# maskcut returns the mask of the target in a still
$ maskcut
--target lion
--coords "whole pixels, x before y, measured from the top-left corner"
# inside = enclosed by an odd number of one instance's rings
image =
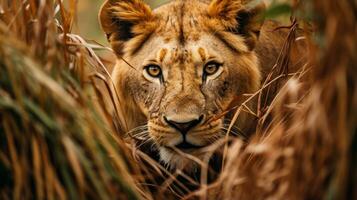
[[[194,163],[183,154],[189,154],[199,158],[203,157],[202,149],[225,136],[229,122],[233,116],[228,114],[223,117],[218,117],[232,106],[241,104],[245,99],[245,94],[252,94],[258,90],[264,77],[269,70],[274,64],[288,32],[282,30],[272,31],[277,25],[274,21],[263,21],[262,14],[265,8],[264,4],[249,5],[240,0],[214,0],[210,2],[197,0],[175,0],[152,10],[142,0],[107,0],[102,6],[99,16],[100,23],[117,57],[116,64],[112,73],[113,80],[120,104],[120,109],[125,121],[121,126],[122,131],[139,136],[151,144],[158,153],[159,161],[173,169],[182,168],[192,169],[196,167]],[[244,132],[251,122],[249,114],[242,113],[234,125],[236,129]],[[292,60],[299,59],[296,55]]]

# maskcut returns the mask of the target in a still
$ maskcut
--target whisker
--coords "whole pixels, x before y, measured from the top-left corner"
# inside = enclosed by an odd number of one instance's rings
[[[134,132],[142,130],[147,130],[148,129],[148,125],[141,125],[143,126],[139,126],[134,128],[127,132],[128,134]]]
[[[138,145],[137,144],[136,148],[140,148],[140,147],[149,143],[149,142],[153,142],[153,140],[151,137],[149,138]]]
[[[153,142],[150,147],[150,150],[154,150],[158,149],[155,143],[156,142]]]
[[[224,131],[225,131],[224,135],[225,133],[226,135],[228,130],[230,134],[233,134],[234,136],[238,136],[242,138],[243,139],[247,139],[247,135],[237,127],[235,126],[231,126],[233,127],[229,130],[229,124],[225,124],[220,128]]]
[[[132,134],[133,135],[137,136],[138,135],[143,135],[149,133],[149,131],[147,130],[143,130],[143,131]]]
[[[248,139],[247,138],[247,136],[239,133],[237,133],[230,131],[229,134],[235,137],[238,137],[244,140]],[[226,135],[228,130],[223,130],[222,135]]]
[[[145,141],[151,138],[149,136],[147,133],[146,135],[136,136],[132,137],[132,138],[137,140],[140,141]]]
[[[238,130],[238,132],[242,132],[240,129],[240,128],[233,124],[232,129]],[[231,122],[227,123],[225,123],[221,126],[227,128],[230,126]]]
[[[230,134],[231,133],[235,135],[239,135],[237,134],[242,135],[244,134],[231,129],[230,131],[229,128],[222,127],[221,130],[223,130],[225,134],[226,134],[228,130]]]
[[[127,132],[126,136],[128,136],[135,139],[136,138],[137,140],[139,136],[142,137],[148,135],[148,125],[146,124],[141,126],[136,127],[131,130]]]

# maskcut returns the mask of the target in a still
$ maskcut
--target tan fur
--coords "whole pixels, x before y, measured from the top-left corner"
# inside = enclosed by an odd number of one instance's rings
[[[101,24],[112,46],[119,58],[113,72],[113,76],[126,122],[122,129],[126,132],[142,126],[142,135],[146,130],[148,139],[157,147],[162,161],[174,168],[181,167],[193,167],[191,162],[170,149],[183,141],[183,136],[176,130],[168,125],[163,118],[167,118],[180,122],[184,122],[204,116],[202,122],[190,130],[186,135],[187,142],[199,146],[206,146],[224,136],[223,119],[211,120],[226,110],[230,105],[242,103],[244,94],[254,92],[259,88],[262,75],[260,71],[266,72],[273,64],[286,33],[275,34],[271,29],[271,24],[265,23],[263,27],[259,15],[264,7],[247,8],[240,0],[214,0],[209,3],[197,0],[176,0],[153,11],[139,0],[110,0],[103,5],[100,15]],[[203,70],[206,63],[213,60],[223,64],[216,76],[208,76],[206,80],[203,79]],[[159,65],[162,70],[163,80],[152,78],[146,74],[145,67],[149,64]],[[236,124],[243,131],[248,123],[243,113]],[[186,150],[190,154],[201,157],[203,153],[199,150]],[[131,68],[124,62],[121,57],[131,64]],[[261,32],[262,40],[258,39],[260,28]]]

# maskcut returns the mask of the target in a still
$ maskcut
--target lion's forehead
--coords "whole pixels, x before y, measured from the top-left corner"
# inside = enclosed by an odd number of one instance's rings
[[[137,37],[128,42],[125,46],[126,52],[129,56],[131,54],[133,49],[144,49],[141,54],[150,55],[154,53],[158,54],[159,60],[163,60],[169,56],[171,62],[181,62],[200,61],[201,58],[208,59],[208,54],[226,51],[233,51],[228,53],[247,52],[247,48],[243,37],[226,31],[219,22],[208,15],[208,5],[199,1],[193,1],[181,0],[179,1],[175,1],[160,7],[154,11],[156,18],[156,26],[152,33],[150,33],[150,37]],[[136,51],[138,55],[141,51]],[[138,29],[143,27],[139,26]]]
[[[188,64],[193,63],[193,64],[205,62],[210,55],[209,51],[206,47],[197,45],[193,44],[195,45],[179,46],[166,46],[158,48],[154,54],[155,54],[156,60],[162,63],[166,63],[171,65],[176,64]]]
[[[164,37],[166,41],[171,41],[174,37],[179,43],[183,44],[188,41],[196,41],[200,39],[201,33],[207,29],[204,22],[207,21],[207,12],[206,14],[207,5],[203,3],[183,0],[185,1],[173,1],[173,2],[161,7],[155,11],[156,15],[160,18],[160,24],[156,31],[156,33]],[[196,5],[199,4],[199,6]]]

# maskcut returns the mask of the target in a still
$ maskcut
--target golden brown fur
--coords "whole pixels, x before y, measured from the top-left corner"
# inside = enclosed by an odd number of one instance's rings
[[[109,0],[103,5],[100,15],[101,24],[118,58],[116,66],[113,72],[113,77],[126,123],[122,128],[125,132],[130,131],[141,134],[156,147],[160,154],[160,160],[172,167],[187,167],[189,161],[171,149],[184,141],[198,147],[203,147],[222,137],[225,129],[224,119],[210,120],[225,111],[230,105],[240,103],[244,100],[242,94],[255,92],[259,88],[262,76],[261,71],[265,73],[274,63],[287,33],[271,31],[275,25],[268,21],[262,26],[260,14],[264,7],[260,5],[252,8],[243,5],[242,1],[236,0],[214,0],[208,3],[197,0],[178,0],[162,6],[153,11],[140,0]],[[181,124],[198,120],[200,122],[183,134],[169,122]],[[154,64],[163,70],[159,79],[148,75],[146,68]],[[218,70],[215,74],[207,76],[203,71],[210,62],[219,63]],[[236,127],[243,130],[248,122],[243,114],[236,123]],[[182,149],[188,153],[201,157],[200,148]],[[119,58],[124,58],[130,65]]]

